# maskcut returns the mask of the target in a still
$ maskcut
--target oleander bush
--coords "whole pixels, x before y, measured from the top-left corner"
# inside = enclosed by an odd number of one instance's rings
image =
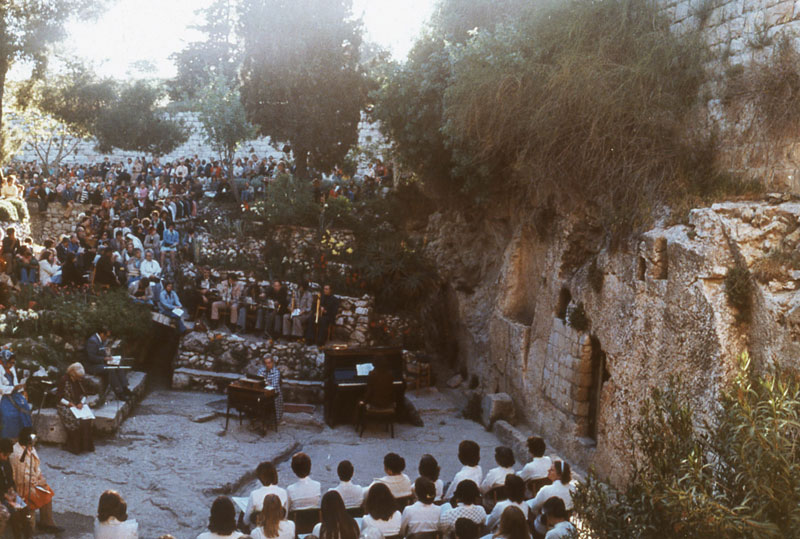
[[[800,437],[800,378],[797,373],[776,368],[757,374],[747,353],[740,357],[737,375],[731,384],[722,390],[718,408],[711,418],[699,418],[690,404],[691,397],[679,381],[673,380],[666,389],[654,389],[642,407],[640,417],[625,440],[630,450],[627,464],[631,473],[626,486],[618,488],[603,483],[592,473],[578,488],[574,498],[576,516],[582,523],[580,537],[606,539],[716,538],[723,539],[775,539],[796,536],[800,525],[800,446],[797,442]]]

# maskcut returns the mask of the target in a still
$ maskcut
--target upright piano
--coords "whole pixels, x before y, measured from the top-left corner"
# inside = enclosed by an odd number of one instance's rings
[[[326,423],[332,427],[339,423],[355,423],[358,403],[364,396],[366,389],[368,372],[379,358],[385,358],[388,362],[394,378],[394,390],[398,413],[403,416],[405,391],[403,354],[400,347],[374,347],[372,348],[359,348],[329,349],[325,351],[324,368],[325,385],[324,392],[324,411]]]

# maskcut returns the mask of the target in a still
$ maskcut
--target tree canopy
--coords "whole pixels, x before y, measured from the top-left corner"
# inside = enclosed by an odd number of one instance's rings
[[[96,15],[104,5],[103,0],[5,0],[0,3],[0,137],[2,137],[2,115],[7,73],[17,61],[30,61],[34,63],[33,77],[42,75],[46,68],[48,57],[51,51],[51,46],[65,36],[65,24],[76,15],[85,18]],[[0,144],[0,158],[3,158],[3,149]]]
[[[329,169],[343,160],[349,149],[357,143],[361,110],[365,102],[366,80],[359,62],[359,52],[362,39],[361,23],[351,17],[351,0],[245,0],[241,5],[239,18],[240,32],[243,40],[242,97],[248,119],[258,127],[259,134],[270,137],[274,142],[288,142],[292,147],[299,175],[305,175],[306,167]],[[267,20],[280,21],[265,31],[264,24]]]
[[[114,102],[99,114],[94,124],[93,134],[98,140],[97,149],[106,154],[115,148],[155,155],[167,154],[188,140],[188,133],[180,122],[168,117],[163,107],[159,103],[165,98],[165,91],[157,85],[142,80],[131,83],[121,84]]]
[[[170,98],[174,101],[193,100],[198,97],[198,93],[212,83],[215,78],[221,77],[232,84],[236,80],[241,63],[241,55],[237,42],[236,10],[231,0],[217,0],[207,8],[199,10],[205,22],[193,27],[205,36],[204,40],[190,43],[181,51],[174,53],[171,57],[177,67],[177,74],[168,84]]]

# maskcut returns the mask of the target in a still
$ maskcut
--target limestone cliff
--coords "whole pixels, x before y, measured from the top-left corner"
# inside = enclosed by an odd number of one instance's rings
[[[447,282],[447,301],[460,364],[478,379],[483,392],[505,391],[513,396],[519,416],[578,465],[593,466],[615,482],[625,478],[625,453],[630,444],[624,431],[653,385],[665,385],[672,374],[680,376],[698,410],[712,411],[718,391],[735,370],[738,355],[747,348],[761,365],[777,360],[797,362],[800,352],[800,272],[780,265],[767,284],[756,282],[751,322],[741,324],[726,297],[724,279],[727,269],[742,261],[751,268],[779,250],[793,252],[800,240],[800,204],[773,197],[772,201],[725,203],[691,211],[687,224],[654,228],[614,250],[591,247],[583,215],[559,220],[545,240],[519,217],[485,215],[470,222],[455,214],[434,213],[429,222],[427,249]],[[576,311],[582,303],[588,328],[580,332],[579,312],[571,325],[567,313]]]

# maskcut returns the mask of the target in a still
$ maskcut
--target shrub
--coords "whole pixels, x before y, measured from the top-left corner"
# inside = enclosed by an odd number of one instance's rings
[[[800,128],[800,102],[797,98],[800,93],[800,55],[792,38],[784,35],[776,43],[770,56],[765,60],[751,62],[747,67],[735,66],[728,70],[723,102],[732,118],[738,119],[742,110],[753,106],[752,128],[767,133],[775,138],[792,137]]]
[[[19,222],[19,216],[17,212],[16,207],[11,203],[9,199],[2,199],[0,202],[0,221],[9,222]]]
[[[20,199],[13,198],[11,199],[7,199],[8,201],[16,210],[19,222],[28,222],[30,219],[30,215],[28,207],[26,202]]]
[[[736,317],[738,322],[749,322],[752,314],[752,302],[753,286],[752,277],[747,267],[742,264],[738,264],[728,269],[724,281],[725,292],[729,305],[737,310]]]
[[[738,375],[730,386],[722,389],[717,412],[708,421],[698,418],[689,404],[690,396],[675,379],[663,390],[655,389],[642,407],[640,418],[632,428],[629,467],[632,474],[625,488],[616,489],[599,481],[595,475],[579,486],[573,498],[577,517],[585,524],[580,537],[653,539],[667,537],[717,537],[721,539],[795,537],[800,521],[800,490],[795,486],[800,473],[800,448],[796,442],[800,434],[797,417],[800,412],[800,382],[795,374],[776,368],[759,376],[752,372],[750,358],[744,353],[739,362]]]
[[[586,314],[583,302],[579,302],[578,304],[570,309],[567,316],[569,326],[577,331],[582,332],[589,330],[590,322]]]
[[[604,282],[604,273],[602,269],[598,266],[597,262],[597,258],[594,258],[590,264],[587,273],[587,279],[590,285],[595,292],[599,294],[602,290]]]

